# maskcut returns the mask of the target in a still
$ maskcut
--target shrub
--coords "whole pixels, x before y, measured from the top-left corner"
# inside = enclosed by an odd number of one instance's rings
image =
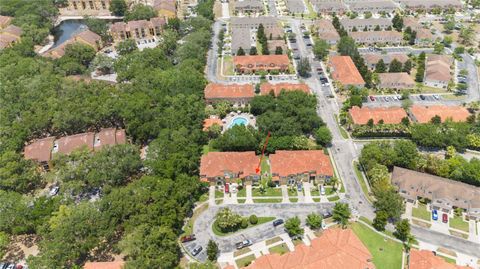
[[[244,229],[248,227],[248,222],[246,218],[244,218],[243,220],[242,218],[241,224],[241,228]]]
[[[258,223],[258,219],[256,215],[251,215],[249,218],[249,222],[253,225],[257,224]]]

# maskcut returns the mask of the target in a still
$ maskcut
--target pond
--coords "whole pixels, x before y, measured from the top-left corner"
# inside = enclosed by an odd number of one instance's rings
[[[83,20],[65,20],[60,23],[57,27],[55,27],[53,31],[54,35],[54,43],[53,47],[56,47],[67,40],[73,35],[78,32],[87,28],[87,27],[83,22]]]

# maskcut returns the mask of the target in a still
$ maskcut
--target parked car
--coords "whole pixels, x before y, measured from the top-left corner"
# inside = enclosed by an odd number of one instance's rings
[[[203,248],[202,246],[199,246],[195,247],[192,251],[192,255],[195,256],[199,254],[203,249]]]
[[[369,96],[369,98],[372,102],[375,101],[375,97],[373,96]]]
[[[321,195],[325,195],[325,189],[323,185],[321,185],[320,189],[320,193]]]
[[[297,189],[300,193],[302,190],[302,185],[303,184],[299,183],[297,185]]]
[[[59,190],[59,186],[54,186],[50,188],[49,194],[50,196],[54,196],[58,194]]]
[[[196,240],[195,234],[191,234],[193,235],[189,235],[181,237],[181,242],[184,243]]]
[[[327,218],[332,217],[332,214],[330,212],[326,212],[322,214],[322,215],[324,219]]]
[[[438,215],[437,210],[434,209],[432,212],[432,219],[436,221],[437,219],[438,221]]]
[[[398,101],[399,100],[397,96],[395,96],[397,95],[393,96],[394,101]]]
[[[438,94],[434,94],[433,97],[437,100],[441,99],[440,98],[440,96]]]
[[[226,183],[224,189],[225,193],[229,193],[229,185],[230,184]]]
[[[427,98],[422,94],[419,96],[421,100],[425,100]]]
[[[448,215],[445,213],[443,213],[442,218],[442,222],[444,223],[448,223]]]
[[[245,247],[247,247],[251,245],[252,245],[252,241],[247,239],[241,242],[236,243],[236,247],[237,249],[241,249]]]
[[[275,227],[280,225],[284,223],[284,220],[282,219],[277,219],[273,221],[273,226]]]

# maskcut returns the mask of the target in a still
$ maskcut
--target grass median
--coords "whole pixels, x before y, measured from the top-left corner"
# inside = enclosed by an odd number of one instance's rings
[[[221,231],[221,230],[218,226],[216,219],[212,226],[212,230],[216,236],[225,236],[229,235],[248,229],[258,225],[272,221],[276,219],[275,217],[258,217],[258,222],[255,224],[251,224],[249,221],[247,227],[243,229],[244,228],[240,228],[234,231],[226,232]]]

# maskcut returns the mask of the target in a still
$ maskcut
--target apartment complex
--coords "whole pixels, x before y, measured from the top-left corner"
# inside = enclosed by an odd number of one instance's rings
[[[348,112],[351,123],[357,125],[366,125],[371,119],[373,122],[373,124],[379,124],[381,121],[385,124],[400,124],[403,118],[408,118],[408,116],[404,109],[400,107],[363,107],[353,106]]]
[[[286,4],[286,6],[289,12],[294,14],[298,14],[306,12],[306,7],[303,1],[304,0],[285,0]]]
[[[264,6],[262,1],[260,0],[238,0],[234,2],[233,3],[235,13],[240,14],[259,14],[263,12],[264,10]]]
[[[162,34],[164,27],[166,23],[166,20],[162,18],[157,17],[155,18],[151,18],[149,21],[145,20],[130,21],[126,23],[124,22],[116,22],[111,25],[109,30],[114,42],[119,42],[128,39],[133,39],[137,40],[157,38]]]
[[[384,18],[375,18],[363,19],[357,18],[355,19],[345,18],[340,20],[340,23],[344,28],[347,32],[352,32],[355,28],[359,31],[373,31],[374,29],[378,27],[382,30],[387,30],[387,28],[392,27],[392,23],[390,19]]]
[[[108,145],[125,144],[126,142],[126,137],[125,130],[121,129],[109,128],[107,129],[102,129],[97,133],[91,132],[78,134],[59,138],[49,137],[33,141],[24,147],[24,155],[25,159],[35,160],[48,170],[49,163],[56,154],[63,154],[67,155],[76,150],[83,148],[85,148],[91,151],[98,151],[103,147]]]
[[[61,15],[67,15],[88,16],[105,15],[111,15],[109,8],[110,8],[110,4],[111,0],[66,0],[66,6],[59,9]]]
[[[340,39],[340,37],[338,33],[334,27],[331,21],[326,19],[319,19],[314,22],[314,31],[318,32],[318,37],[323,40],[327,41],[330,45],[335,45]]]
[[[454,208],[461,208],[465,210],[469,219],[480,220],[480,188],[457,181],[451,180],[444,178],[399,167],[394,167],[391,180],[394,185],[398,188],[399,194],[409,202],[416,203],[417,198],[425,198],[431,200],[431,208],[451,215]]]
[[[272,179],[282,185],[287,184],[294,184],[298,182],[311,182],[322,183],[327,182],[334,174],[332,165],[329,156],[325,154],[322,150],[299,150],[293,151],[277,150],[274,154],[270,154],[269,158],[271,166]]]
[[[307,84],[303,83],[281,83],[273,84],[266,82],[268,83],[262,83],[260,87],[260,91],[261,95],[267,95],[273,92],[274,96],[278,96],[282,91],[300,91],[305,93],[310,94],[310,90]]]
[[[342,84],[342,86],[349,86],[362,87],[366,84],[362,77],[352,60],[350,56],[332,56],[329,60],[329,65],[333,79],[338,82]]]
[[[347,8],[345,4],[340,0],[312,0],[310,1],[312,4],[314,9],[317,13],[326,14],[332,14],[334,13],[339,15],[344,14],[347,10]]]
[[[397,8],[396,4],[393,1],[389,0],[366,0],[362,1],[354,0],[349,0],[345,1],[351,11],[359,13],[371,12],[372,13],[393,13]]]
[[[410,113],[413,120],[419,123],[427,123],[431,122],[432,118],[438,115],[443,123],[446,119],[456,122],[465,122],[470,115],[469,111],[465,107],[459,106],[434,105],[428,106],[413,105],[410,109]]]
[[[65,50],[68,45],[73,44],[77,42],[87,45],[98,51],[102,48],[102,44],[101,37],[97,34],[89,30],[85,30],[76,34],[71,37],[66,41],[56,47],[49,50],[42,54],[42,56],[49,57],[54,59],[61,58],[65,54]]]
[[[11,24],[0,30],[0,50],[10,47],[17,43],[21,41],[21,36],[23,32],[21,28]],[[10,20],[6,19],[5,20],[5,16],[3,16],[4,21],[3,24],[10,23]]]
[[[257,174],[255,170],[259,163],[260,159],[253,150],[248,152],[210,152],[202,156],[200,164],[200,179],[204,182],[208,182],[213,185],[223,185],[226,183],[236,183],[237,179],[240,179],[248,184],[252,184],[260,179],[260,175]]]
[[[285,72],[289,70],[290,61],[287,55],[246,55],[242,56],[234,56],[233,62],[234,62],[235,71],[238,73],[254,73],[260,71],[265,71],[269,72],[272,71],[281,72]]]
[[[242,106],[248,104],[254,96],[254,87],[250,84],[227,84],[209,83],[206,87],[204,91],[205,98],[206,102],[210,104],[223,101],[227,101],[231,103],[236,106]]]
[[[382,73],[378,74],[379,84],[378,82],[378,87],[382,89],[411,89],[415,87],[415,82],[408,73],[404,72],[400,72],[396,73]]]
[[[364,31],[362,32],[350,32],[349,35],[354,39],[356,43],[360,44],[369,45],[377,44],[396,45],[403,43],[403,35],[396,31]]]
[[[463,9],[463,3],[459,0],[427,0],[429,1],[421,0],[396,0],[402,7],[402,8],[411,10],[416,11],[421,11],[421,10],[429,12],[435,9],[439,9],[443,10],[448,9],[453,9],[458,11]]]
[[[445,55],[439,55],[433,54],[427,56],[426,61],[424,84],[431,87],[442,88],[447,88],[448,84],[452,78],[450,71],[450,67],[453,63],[452,57]]]
[[[410,59],[409,58],[406,54],[399,53],[391,54],[390,54],[368,53],[362,55],[368,68],[372,70],[376,67],[377,63],[382,59],[387,68],[394,59],[398,61],[403,64]]]

